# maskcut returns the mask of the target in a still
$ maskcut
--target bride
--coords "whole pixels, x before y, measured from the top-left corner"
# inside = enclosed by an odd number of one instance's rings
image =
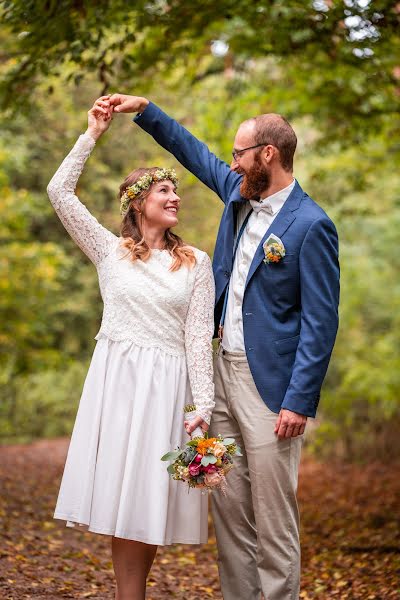
[[[137,168],[126,177],[119,189],[122,220],[120,237],[105,229],[77,198],[74,187],[98,138],[109,128],[111,117],[101,105],[104,96],[97,100],[88,114],[88,129],[80,137],[49,183],[48,192],[52,204],[67,231],[97,268],[104,310],[96,345],[83,390],[68,453],[54,517],[66,521],[66,525],[111,536],[112,556],[117,586],[115,599],[120,600],[145,598],[146,579],[159,546],[176,543],[197,544],[207,542],[207,498],[198,490],[187,491],[186,487],[170,478],[160,457],[171,449],[184,444],[188,434],[198,426],[207,431],[214,402],[211,341],[213,329],[214,284],[210,260],[207,254],[186,244],[170,230],[177,225],[180,205],[175,172],[171,169]],[[196,404],[196,418],[184,428],[183,409],[185,404]]]

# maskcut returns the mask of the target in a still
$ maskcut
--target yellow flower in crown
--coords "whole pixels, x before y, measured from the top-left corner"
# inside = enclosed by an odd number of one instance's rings
[[[263,245],[265,257],[262,261],[267,264],[272,263],[278,263],[285,257],[286,251],[284,246],[282,242],[278,237],[273,234],[271,234]]]
[[[174,169],[164,168],[163,169],[159,169],[153,173],[146,173],[136,181],[133,185],[126,188],[120,199],[120,213],[123,217],[127,214],[131,200],[150,187],[153,183],[162,181],[169,180],[177,187],[179,182],[177,175]]]

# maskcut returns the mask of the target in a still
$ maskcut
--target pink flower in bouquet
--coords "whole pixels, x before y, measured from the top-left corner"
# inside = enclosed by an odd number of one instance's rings
[[[212,473],[216,471],[217,470],[215,465],[211,464],[210,465],[203,467],[203,472],[208,473]]]
[[[202,459],[202,455],[201,454],[197,454],[195,457],[194,461],[197,463],[200,463]]]
[[[208,473],[205,474],[204,482],[207,486],[212,487],[219,485],[221,482],[221,478],[220,474],[216,471]]]
[[[195,477],[199,475],[200,473],[200,464],[195,464],[193,463],[189,465],[189,471],[190,475]]]

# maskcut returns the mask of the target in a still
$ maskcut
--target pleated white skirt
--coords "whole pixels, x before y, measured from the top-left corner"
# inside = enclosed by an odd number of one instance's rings
[[[68,526],[82,527],[93,532],[159,545],[176,543],[195,544],[207,542],[208,532],[207,520],[208,498],[198,490],[188,490],[185,484],[172,480],[166,470],[167,463],[160,461],[161,456],[170,450],[184,444],[189,439],[183,427],[183,406],[192,401],[185,356],[171,356],[157,348],[141,348],[130,342],[115,342],[102,338],[97,343],[85,383],[72,435],[54,517],[67,521]]]

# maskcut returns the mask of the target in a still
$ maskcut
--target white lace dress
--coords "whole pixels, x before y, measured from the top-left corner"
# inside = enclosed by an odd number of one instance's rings
[[[54,517],[66,521],[68,526],[80,526],[95,532],[157,545],[177,543],[203,543],[207,541],[207,496],[196,490],[188,491],[184,484],[172,480],[166,472],[166,463],[160,460],[162,455],[189,440],[183,425],[183,406],[194,402],[198,414],[209,423],[214,404],[211,339],[213,328],[214,284],[209,256],[194,248],[197,262],[193,269],[183,267],[172,273],[169,268],[173,259],[167,251],[154,250],[147,262],[130,260],[120,245],[120,239],[100,225],[74,194],[76,183],[95,143],[89,134],[83,134],[49,183],[48,192],[51,201],[66,230],[97,267],[104,309],[101,327],[96,337],[97,342],[84,386],[72,436]]]

